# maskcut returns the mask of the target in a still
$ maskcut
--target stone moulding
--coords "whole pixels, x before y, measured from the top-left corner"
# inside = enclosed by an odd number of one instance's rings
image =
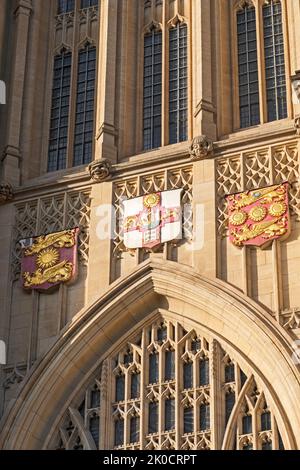
[[[8,183],[3,182],[1,183],[0,184],[0,205],[12,200],[14,195],[12,186]]]

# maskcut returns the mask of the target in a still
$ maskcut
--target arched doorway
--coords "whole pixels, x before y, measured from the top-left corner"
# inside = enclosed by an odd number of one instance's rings
[[[40,363],[36,365],[23,387],[19,397],[4,424],[1,444],[3,448],[20,449],[57,448],[118,449],[299,449],[300,412],[294,406],[300,390],[298,372],[292,360],[291,340],[267,312],[241,293],[222,282],[205,279],[190,268],[170,262],[150,261],[141,266],[129,276],[114,285],[108,293],[85,311],[80,313],[63,332],[59,340]]]

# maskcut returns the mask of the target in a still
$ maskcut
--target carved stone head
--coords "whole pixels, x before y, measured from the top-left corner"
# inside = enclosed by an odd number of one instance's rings
[[[111,164],[108,160],[104,159],[100,159],[92,162],[89,166],[89,171],[91,179],[96,182],[102,182],[110,178],[111,176]]]
[[[13,191],[12,187],[9,183],[5,183],[4,182],[0,183],[0,204],[5,204],[3,203],[10,201],[12,198],[13,200]]]
[[[213,142],[205,136],[201,135],[194,138],[190,147],[190,156],[193,161],[205,159],[210,157],[213,150]]]

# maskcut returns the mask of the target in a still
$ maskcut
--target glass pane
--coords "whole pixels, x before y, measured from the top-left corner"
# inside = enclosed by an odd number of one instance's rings
[[[193,363],[191,362],[187,362],[189,363],[185,363],[183,367],[184,381],[184,389],[188,389],[193,387]]]
[[[231,393],[226,394],[225,401],[225,422],[227,423],[229,419],[233,408],[235,403],[235,396],[234,392],[229,392]]]
[[[123,445],[124,441],[124,421],[122,420],[117,420],[115,423],[115,446],[118,446]]]
[[[192,433],[194,430],[194,412],[192,407],[190,408],[185,408],[184,411],[184,433]]]
[[[125,397],[125,376],[123,375],[121,375],[116,377],[116,401],[123,401]]]
[[[95,417],[90,418],[89,425],[89,430],[98,449],[99,441],[99,417],[97,416],[93,416]]]
[[[131,398],[134,399],[139,398],[140,394],[140,374],[135,374],[131,376]]]
[[[159,355],[154,353],[155,354],[153,354],[149,356],[149,382],[150,384],[155,383],[157,383],[159,379]]]
[[[187,25],[178,23],[176,27],[170,30],[169,39],[169,95],[169,143],[171,144],[187,140],[188,115],[187,112],[188,103],[187,96],[187,51]]]
[[[207,359],[200,361],[200,369],[199,374],[200,382],[200,386],[204,386],[209,384],[209,360]]]
[[[251,415],[247,416],[249,415],[242,417],[242,433],[244,434],[248,434],[252,433],[252,417]]]
[[[264,431],[271,430],[271,416],[270,412],[266,411],[267,412],[262,413],[261,418],[261,431]]]
[[[225,383],[235,382],[235,371],[234,364],[230,363],[225,366]]]
[[[165,431],[169,431],[175,429],[175,400],[173,399],[167,399],[165,402]]]
[[[139,417],[132,417],[130,421],[130,443],[135,443],[139,441],[139,431],[140,421]]]
[[[281,2],[275,2],[271,0],[269,4],[263,6],[264,36],[265,59],[266,77],[267,106],[268,114],[268,121],[278,120],[287,117],[286,88],[285,65],[285,60],[283,44],[282,17],[282,9]]]
[[[150,434],[159,432],[158,431],[158,411],[159,407],[157,402],[152,402],[150,403],[149,404],[149,409],[148,428],[148,433]]]
[[[238,36],[237,40],[238,54],[239,95],[240,101],[240,127],[243,128],[258,124],[260,119],[258,105],[258,113],[256,108],[251,107],[251,95],[254,91],[258,93],[258,75],[257,54],[256,31],[256,26],[255,11],[253,6],[245,6],[243,10],[237,13],[237,22]]]
[[[166,351],[165,356],[165,380],[170,380],[174,379],[175,375],[175,355],[174,351]]]
[[[210,429],[210,405],[208,404],[202,404],[200,407],[200,430],[203,431]]]

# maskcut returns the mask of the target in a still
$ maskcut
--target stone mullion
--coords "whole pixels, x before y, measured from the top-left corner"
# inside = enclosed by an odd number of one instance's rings
[[[253,450],[258,450],[259,448],[258,429],[258,410],[255,408],[253,408],[252,417],[252,424],[253,428],[252,430],[253,446]]]
[[[103,416],[102,414],[103,421],[102,425],[103,435],[103,442],[104,444],[103,449],[114,449],[114,427],[115,423],[112,417],[112,411],[113,395],[115,388],[115,376],[112,371],[112,361],[107,358],[107,370],[106,383],[101,385],[104,387],[104,394],[105,396],[103,406]],[[112,384],[112,386],[108,385]]]
[[[251,296],[251,258],[249,248],[245,244],[241,249],[242,272],[243,286],[243,291],[246,295]],[[241,190],[244,191],[247,189],[247,181],[246,164],[246,160],[247,156],[242,152],[240,157],[241,161],[240,163],[241,173]]]
[[[142,337],[141,352],[142,350],[141,358],[140,381],[140,450],[145,449],[146,435],[146,428],[147,424],[146,419],[148,415],[148,410],[146,410],[147,403],[146,396],[146,374],[148,370],[146,366],[147,362],[147,332],[145,327],[142,333]]]
[[[69,114],[68,130],[67,153],[67,158],[66,167],[69,168],[73,166],[74,141],[76,114],[77,90],[78,61],[78,56],[79,20],[79,16],[80,0],[76,0],[75,3],[74,20],[73,24],[72,53],[71,78],[70,89]]]
[[[287,12],[287,4],[286,0],[281,0],[282,12],[282,24],[283,34],[284,48],[285,70],[286,82],[287,104],[287,114],[289,118],[293,118],[293,110],[292,95],[290,83],[291,67],[290,47],[289,34],[289,28]],[[295,2],[290,2],[293,3]]]
[[[267,122],[267,110],[266,87],[265,67],[264,46],[264,30],[262,10],[262,0],[254,0],[256,17],[257,44],[257,53],[258,75],[259,84],[260,122],[262,124]]]
[[[125,374],[125,382],[124,411],[124,417],[125,415],[124,422],[124,447],[125,451],[129,446],[130,442],[130,418],[128,415],[128,411],[130,407],[130,405],[128,402],[130,398],[129,387],[129,376],[128,369],[126,369]]]
[[[222,444],[223,424],[225,420],[224,415],[224,394],[222,393],[221,382],[222,381],[221,370],[222,365],[220,345],[214,339],[211,345],[210,364],[211,379],[210,394],[211,425],[211,448],[214,450],[219,450],[222,448]]]
[[[58,298],[58,325],[57,334],[59,334],[62,328],[66,325],[67,321],[67,301],[68,287],[63,283],[61,283],[59,287]],[[63,225],[63,230],[65,230],[67,226],[67,221],[68,199],[68,195],[66,191],[64,194],[64,202]]]
[[[272,450],[279,450],[279,444],[278,431],[278,427],[273,413],[271,413],[271,419],[272,437]]]
[[[159,348],[159,418],[158,422],[159,424],[158,428],[159,432],[159,446],[160,450],[163,441],[163,437],[162,436],[164,431],[165,419],[165,400],[162,396],[162,394],[164,390],[164,388],[162,384],[163,378],[162,372],[163,372],[162,364],[163,360],[163,357],[161,348]]]
[[[174,340],[175,344],[174,346],[175,350],[175,382],[174,386],[175,392],[175,430],[176,428],[175,437],[175,448],[180,450],[181,446],[181,440],[182,442],[181,436],[183,435],[182,412],[182,408],[180,405],[181,398],[180,395],[180,391],[182,388],[182,379],[180,359],[180,348],[178,343],[179,341],[179,326],[177,323],[175,326],[175,336]]]

